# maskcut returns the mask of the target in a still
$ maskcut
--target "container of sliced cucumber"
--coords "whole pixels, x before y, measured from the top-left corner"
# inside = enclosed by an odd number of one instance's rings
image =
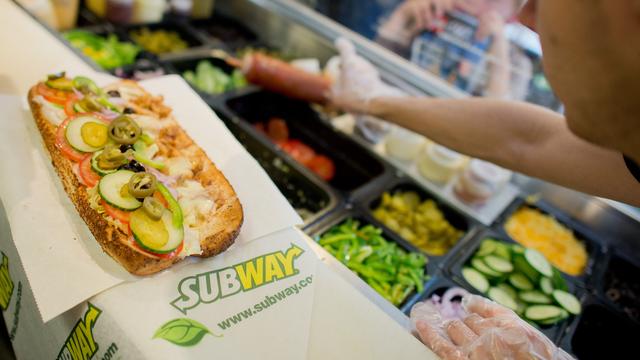
[[[535,250],[525,248],[496,232],[486,230],[477,234],[471,244],[451,264],[448,269],[452,276],[464,287],[473,289],[487,297],[515,311],[520,317],[538,327],[553,340],[557,340],[562,331],[575,316],[581,313],[581,298],[583,291],[551,265],[542,254]]]
[[[571,280],[584,289],[589,289],[588,283],[593,274],[597,271],[596,265],[604,259],[605,250],[603,243],[594,233],[583,224],[573,219],[567,214],[555,208],[549,204],[543,201],[537,201],[534,205],[522,198],[518,198],[510,205],[496,221],[493,229],[503,237],[519,244],[518,240],[513,238],[508,234],[505,228],[509,220],[521,209],[532,209],[544,216],[554,220],[558,226],[568,229],[579,242],[583,244],[588,256],[584,269],[581,274],[577,275],[567,274],[561,271],[564,277]],[[540,230],[539,236],[541,239],[543,234],[551,234],[555,232],[545,228]],[[549,248],[561,248],[567,244],[558,243],[550,246]],[[551,252],[553,253],[562,256],[563,252]],[[534,227],[526,230],[531,231]]]

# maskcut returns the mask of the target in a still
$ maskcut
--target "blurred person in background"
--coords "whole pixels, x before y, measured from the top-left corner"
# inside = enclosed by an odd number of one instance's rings
[[[379,27],[376,40],[382,45],[407,58],[424,68],[447,80],[459,88],[472,94],[506,99],[525,100],[531,78],[533,65],[522,49],[512,45],[506,36],[505,24],[513,19],[524,2],[523,0],[405,0],[396,8],[388,19]]]
[[[376,90],[386,87],[371,64],[356,54],[352,44],[343,39],[336,43],[341,55],[341,78],[335,83],[332,95],[333,104],[348,111],[380,117],[421,134],[456,151],[535,177],[586,193],[640,206],[640,68],[640,42],[634,40],[640,38],[640,0],[594,1],[587,4],[580,0],[539,0],[525,7],[526,11],[537,10],[536,25],[543,47],[545,71],[550,84],[565,106],[565,116],[532,104],[488,98],[442,99],[379,95],[389,91]],[[420,339],[444,360],[499,359],[521,359],[562,360],[571,358],[539,331],[519,318],[514,312],[485,298],[471,295],[462,300],[466,314],[462,319],[445,322],[425,303],[414,306],[411,317]],[[610,344],[601,344],[615,358],[628,358]],[[524,18],[534,19],[528,12]]]

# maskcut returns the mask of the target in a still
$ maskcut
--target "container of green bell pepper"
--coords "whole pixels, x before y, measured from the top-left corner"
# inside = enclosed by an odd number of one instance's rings
[[[78,49],[102,68],[108,70],[127,65],[133,64],[141,50],[139,46],[129,42],[124,41],[120,41],[117,35],[112,33],[107,33],[104,35],[95,33],[85,30],[71,30],[62,35],[73,47]]]
[[[369,224],[364,224],[357,220],[351,218],[335,226],[316,238],[319,245],[354,272],[382,296],[396,306],[400,306],[414,293],[421,293],[424,289],[424,285],[429,277],[426,272],[427,257],[420,253],[406,251],[396,243],[385,238],[381,229]]]

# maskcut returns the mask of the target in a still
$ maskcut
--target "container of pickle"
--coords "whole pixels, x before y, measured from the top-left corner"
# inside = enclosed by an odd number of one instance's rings
[[[418,185],[407,179],[399,179],[379,190],[376,194],[365,201],[365,205],[372,217],[396,234],[429,256],[442,259],[453,250],[456,246],[461,245],[472,236],[474,223],[458,212]]]
[[[168,55],[177,54],[190,49],[201,47],[207,44],[207,39],[192,28],[185,24],[175,21],[166,21],[159,23],[143,24],[126,26],[122,29],[130,40],[148,52],[161,57]]]

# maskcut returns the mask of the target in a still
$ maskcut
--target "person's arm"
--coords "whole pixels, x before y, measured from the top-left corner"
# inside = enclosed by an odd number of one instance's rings
[[[487,99],[441,99],[398,97],[379,97],[369,100],[364,110],[370,114],[392,122],[424,135],[434,141],[464,154],[489,161],[509,169],[590,194],[610,198],[640,207],[640,185],[629,172],[620,153],[599,147],[577,137],[570,132],[563,116],[541,107],[529,104]]]

